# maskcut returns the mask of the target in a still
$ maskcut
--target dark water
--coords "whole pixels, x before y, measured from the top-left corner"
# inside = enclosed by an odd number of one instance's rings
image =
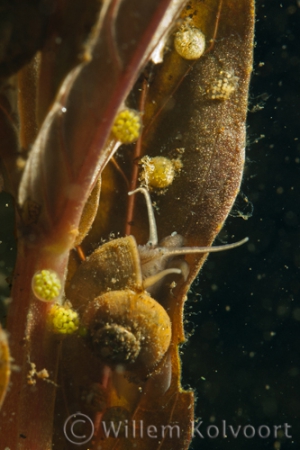
[[[257,1],[255,62],[250,93],[246,168],[240,196],[224,230],[231,242],[235,237],[249,236],[249,243],[233,251],[211,255],[198,278],[198,285],[193,288],[186,308],[188,324],[186,328],[193,333],[183,350],[183,375],[185,386],[194,388],[197,396],[196,419],[204,421],[198,428],[203,437],[199,436],[193,442],[192,449],[257,449],[300,449],[300,182],[300,2],[295,0]],[[239,437],[233,438],[229,424],[236,433],[240,424]],[[250,214],[253,206],[253,215],[246,220],[238,216]]]
[[[13,232],[14,230],[14,224],[13,201],[11,197],[7,194],[2,192],[0,195],[0,322],[4,321],[6,308],[9,302],[9,284],[10,282],[9,277],[11,276],[14,265],[16,253],[16,244]]]

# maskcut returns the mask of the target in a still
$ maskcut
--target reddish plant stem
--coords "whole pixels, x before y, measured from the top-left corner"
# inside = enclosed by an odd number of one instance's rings
[[[52,304],[39,301],[34,296],[31,289],[31,283],[32,277],[36,270],[43,268],[50,268],[56,271],[63,281],[68,256],[68,252],[62,255],[49,254],[43,247],[29,246],[27,242],[21,239],[18,244],[18,253],[13,282],[12,295],[13,301],[9,311],[8,324],[8,329],[11,352],[16,370],[12,372],[11,386],[1,411],[0,430],[0,448],[40,450],[46,450],[51,448],[53,415],[55,397],[57,386],[42,379],[36,379],[36,384],[28,385],[28,374],[31,367],[30,363],[35,363],[37,372],[45,368],[49,374],[49,380],[55,381],[60,343],[49,330],[46,324],[48,311]]]
[[[112,372],[110,367],[108,366],[104,366],[102,373],[101,385],[103,389],[109,389],[109,384],[111,380],[111,374]],[[102,410],[101,412],[96,412],[94,420],[94,435],[97,436],[100,430],[101,433],[101,431],[100,427],[102,418],[104,414]]]
[[[141,155],[143,132],[142,132],[136,144],[134,153],[133,158],[133,164],[132,169],[131,180],[129,184],[130,191],[135,190],[137,186],[139,168],[137,162]],[[125,231],[125,235],[131,234],[131,230],[134,211],[135,199],[135,195],[128,197],[127,215],[126,220]],[[143,81],[141,95],[139,103],[139,111],[143,114],[145,108],[145,104],[149,86],[147,81],[145,78]]]

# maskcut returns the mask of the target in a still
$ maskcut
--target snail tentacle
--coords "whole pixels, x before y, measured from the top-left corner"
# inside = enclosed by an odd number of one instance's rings
[[[203,253],[210,253],[223,251],[235,248],[240,246],[247,242],[248,242],[249,238],[247,237],[239,241],[229,244],[219,245],[221,246],[205,247],[185,247],[177,248],[179,247],[171,248],[164,248],[161,257],[164,258],[171,256],[190,254]]]
[[[133,191],[128,192],[128,195],[132,195],[138,192],[142,192],[144,196],[146,201],[148,215],[149,227],[149,237],[148,241],[145,245],[150,247],[155,246],[158,244],[158,239],[156,222],[149,192],[144,188],[140,187],[141,188],[138,188]]]
[[[152,276],[147,277],[143,282],[143,285],[145,289],[152,286],[162,279],[166,276],[170,274],[181,274],[182,272],[180,269],[176,268],[168,268],[170,269],[166,269]]]

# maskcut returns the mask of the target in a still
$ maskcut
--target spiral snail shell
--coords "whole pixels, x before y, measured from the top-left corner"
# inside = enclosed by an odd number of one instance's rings
[[[104,360],[117,364],[129,363],[151,368],[155,366],[163,357],[169,347],[171,338],[171,323],[168,315],[164,308],[153,299],[145,292],[137,293],[128,289],[108,292],[97,298],[87,306],[82,319],[84,324],[89,330],[90,343],[95,354]],[[118,323],[113,322],[117,316],[119,318]]]
[[[171,341],[171,322],[166,310],[148,293],[154,291],[164,277],[169,274],[182,274],[185,268],[184,260],[182,270],[176,267],[166,268],[176,256],[191,253],[203,253],[223,250],[241,245],[245,240],[232,244],[216,247],[181,247],[184,239],[178,234],[165,237],[158,246],[156,225],[150,197],[148,191],[142,187],[130,193],[142,192],[145,196],[148,211],[150,234],[148,242],[142,246],[138,246],[133,236],[115,239],[102,245],[96,250],[81,265],[73,277],[66,291],[67,298],[71,301],[74,308],[78,310],[81,317],[81,323],[85,331],[84,336],[87,344],[102,361],[112,366],[121,365],[127,370],[138,370],[146,376],[152,373],[162,360],[168,349]]]

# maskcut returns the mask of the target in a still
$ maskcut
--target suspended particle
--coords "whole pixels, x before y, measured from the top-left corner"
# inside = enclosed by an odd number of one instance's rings
[[[127,144],[135,142],[138,138],[140,134],[141,130],[141,118],[139,112],[132,109],[125,109],[117,114],[112,129],[112,133],[115,138],[123,144]]]
[[[201,57],[205,50],[205,37],[203,33],[198,28],[189,26],[190,25],[185,24],[176,32],[174,42],[174,46],[177,53],[183,58],[189,60],[195,60]]]
[[[37,271],[34,275],[32,279],[32,289],[35,296],[41,301],[50,302],[56,299],[60,295],[62,287],[61,282],[57,273],[51,270],[44,269],[40,271]]]
[[[70,303],[66,302],[63,306],[59,305],[53,305],[49,312],[48,323],[50,327],[54,333],[66,335],[67,334],[72,334],[78,330],[79,326],[79,317],[77,312],[73,310]]]

